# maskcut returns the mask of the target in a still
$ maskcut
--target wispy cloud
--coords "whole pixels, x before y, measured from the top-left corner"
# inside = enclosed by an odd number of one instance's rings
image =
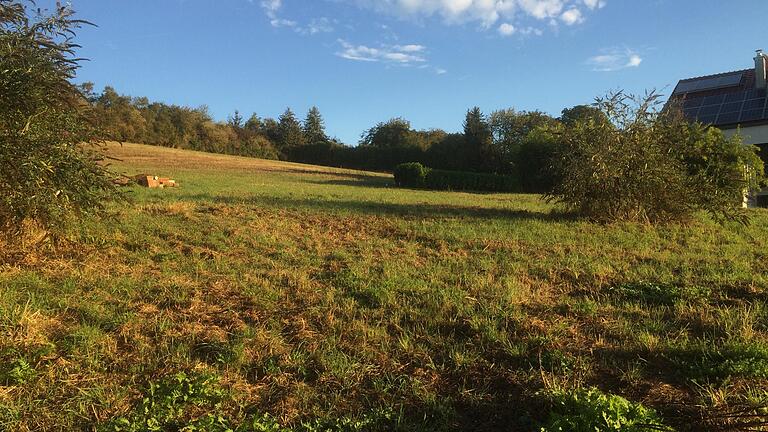
[[[644,59],[635,51],[627,48],[623,49],[614,48],[605,50],[600,54],[589,58],[586,62],[594,71],[605,72],[611,72],[629,68],[639,67]]]
[[[425,47],[421,45],[396,45],[394,46],[382,45],[378,47],[371,47],[363,45],[354,45],[343,39],[337,40],[341,46],[341,50],[337,53],[338,56],[346,59],[355,61],[378,62],[407,66],[417,64],[426,63],[427,59],[424,57]]]
[[[341,49],[335,55],[348,60],[364,62],[375,62],[389,65],[405,67],[413,67],[423,70],[429,70],[438,75],[443,75],[449,72],[446,69],[430,65],[426,56],[428,47],[418,44],[394,45],[386,45],[384,44],[374,47],[363,45],[356,45],[340,38],[338,41]]]
[[[532,27],[527,27],[519,28],[509,23],[505,22],[498,26],[497,30],[500,35],[504,37],[508,37],[513,35],[532,36],[541,36],[544,32],[540,29]]]
[[[269,19],[272,26],[277,28],[284,27],[292,28],[298,33],[306,35],[313,35],[319,33],[325,33],[332,32],[334,28],[330,19],[324,17],[312,19],[307,25],[300,25],[299,22],[281,17],[280,12],[283,6],[282,0],[262,0],[260,4],[266,15]]]
[[[297,31],[302,34],[311,35],[322,33],[329,33],[334,31],[334,22],[328,18],[324,17],[319,18],[313,18],[307,25],[303,26],[297,27]]]
[[[606,1],[604,0],[583,0],[584,3],[586,7],[592,10],[596,9],[600,9],[606,6]]]
[[[295,27],[299,24],[295,21],[289,20],[287,19],[277,18],[273,18],[270,22],[273,27]]]
[[[426,51],[426,47],[422,45],[415,44],[411,44],[409,45],[397,45],[393,47],[395,49],[402,52],[415,53],[422,52]]]
[[[495,29],[505,36],[524,33],[515,29],[520,20],[526,18],[552,23],[562,22],[567,25],[576,25],[585,21],[588,13],[606,7],[606,0],[332,0],[336,2],[346,3],[361,8],[407,20],[419,20],[423,18],[438,17],[447,25],[460,23],[475,22],[483,29]],[[263,0],[261,4],[274,26],[279,26],[288,20],[279,18],[278,13],[283,6],[283,0]]]
[[[264,9],[265,13],[270,20],[274,21],[279,19],[277,15],[278,12],[282,6],[282,0],[262,0],[261,3],[261,7]]]

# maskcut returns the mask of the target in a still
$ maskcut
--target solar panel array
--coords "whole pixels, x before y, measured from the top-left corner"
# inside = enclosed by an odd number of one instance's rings
[[[689,93],[728,87],[736,86],[740,84],[744,74],[744,72],[737,72],[729,74],[723,75],[716,77],[704,78],[688,81],[680,82],[676,88],[673,94]]]
[[[767,100],[765,91],[760,92],[756,89],[748,89],[726,94],[702,97],[698,97],[694,94],[686,95],[683,104],[683,112],[687,118],[707,124],[723,125],[749,122],[768,119],[768,113]]]

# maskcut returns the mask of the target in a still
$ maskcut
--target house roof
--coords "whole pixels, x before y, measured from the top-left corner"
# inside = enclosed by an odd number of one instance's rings
[[[738,126],[748,126],[760,124],[768,124],[768,111],[766,91],[757,89],[755,82],[756,77],[754,68],[681,80],[677,85],[670,99],[670,103],[680,103],[686,118],[723,128],[734,128]]]

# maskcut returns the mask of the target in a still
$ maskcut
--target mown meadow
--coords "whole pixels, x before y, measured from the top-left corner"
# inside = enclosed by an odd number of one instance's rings
[[[394,430],[540,430],[558,408],[558,396],[593,387],[657,411],[664,424],[682,430],[758,430],[768,404],[768,210],[750,210],[752,224],[717,224],[703,215],[687,225],[598,224],[567,215],[533,195],[438,192],[395,188],[389,175],[200,153],[131,144],[109,144],[113,170],[130,174],[148,173],[176,178],[181,188],[157,190],[124,187],[124,201],[110,204],[108,219],[86,220],[70,241],[0,250],[0,430]]]

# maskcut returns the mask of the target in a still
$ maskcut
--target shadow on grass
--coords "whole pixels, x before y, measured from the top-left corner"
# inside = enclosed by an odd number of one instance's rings
[[[349,179],[309,180],[303,180],[303,182],[312,184],[338,186],[360,187],[377,188],[396,188],[393,179],[383,177],[361,176],[348,175]]]
[[[525,194],[521,192],[499,192],[472,190],[438,190],[410,187],[400,187],[396,185],[393,178],[389,177],[378,177],[362,175],[348,174],[344,177],[348,177],[352,180],[341,180],[337,179],[325,180],[302,180],[307,183],[322,185],[328,185],[377,188],[388,188],[406,191],[432,192],[436,193],[443,192],[450,192],[463,193],[475,195],[518,194]]]
[[[394,182],[393,178],[389,177],[378,177],[363,172],[359,173],[353,172],[334,172],[317,170],[319,171],[296,169],[285,169],[283,172],[299,174],[304,174],[330,176],[361,180],[360,183],[364,183],[369,180],[380,180],[386,182]],[[327,166],[330,169],[337,169],[341,170],[347,168],[343,168]],[[325,183],[324,181],[318,181],[315,183]],[[357,183],[359,182],[350,181],[350,183]],[[311,183],[315,181],[307,181]]]
[[[598,349],[593,354],[604,361],[610,360],[609,367],[600,368],[602,372],[594,384],[603,386],[608,382],[612,382],[610,387],[617,388],[621,381],[615,372],[629,369],[633,365],[642,364],[643,383],[634,385],[641,394],[652,388],[659,389],[662,382],[682,390],[677,392],[654,392],[654,397],[646,398],[646,403],[661,413],[669,425],[681,432],[696,431],[756,431],[768,426],[768,406],[763,399],[750,401],[737,399],[719,406],[701,403],[701,398],[689,390],[695,388],[702,389],[712,386],[718,388],[739,388],[748,383],[759,385],[768,381],[768,350],[765,345],[757,343],[732,343],[724,345],[696,345],[681,347],[664,347],[651,351],[643,349],[619,347]]]
[[[429,218],[460,218],[502,220],[532,220],[556,222],[571,221],[578,219],[573,214],[556,212],[537,212],[519,209],[491,208],[442,204],[412,203],[407,204],[375,201],[355,200],[339,200],[316,197],[301,198],[266,196],[239,197],[235,196],[216,196],[208,194],[199,194],[188,196],[191,200],[210,202],[229,205],[244,205],[267,206],[286,209],[312,210],[327,211],[339,213],[352,213],[368,215],[388,215],[402,217]]]

